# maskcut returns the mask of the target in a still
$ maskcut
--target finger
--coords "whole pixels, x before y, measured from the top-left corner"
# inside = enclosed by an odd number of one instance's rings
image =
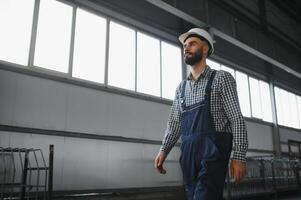
[[[159,164],[157,168],[158,172],[162,174],[166,174],[166,170],[163,168],[163,164]]]
[[[163,165],[163,160],[161,156],[160,156],[158,160],[158,165],[161,166]]]
[[[162,167],[157,163],[159,162],[156,162],[155,167],[159,172],[162,170],[160,168]]]
[[[241,179],[244,179],[247,174],[247,170],[248,169],[244,168]]]
[[[241,180],[243,180],[246,175],[247,171],[246,172],[246,167],[243,167],[241,171],[240,177],[241,175]]]
[[[157,157],[155,160],[155,167],[158,171],[159,172],[161,173],[162,169],[162,162],[160,165],[160,157]]]
[[[161,174],[166,174],[166,171],[163,167],[163,163],[161,163],[160,165],[159,163],[158,169]]]
[[[239,182],[243,180],[242,179],[244,178],[244,172],[245,174],[244,170],[240,170],[239,173],[238,180]]]
[[[155,168],[160,172],[162,168],[162,165],[159,165],[159,163],[157,163]]]
[[[160,174],[161,173],[163,168],[162,167],[158,167],[157,170]]]
[[[233,177],[235,182],[239,181],[238,180],[238,176],[235,170],[233,170]]]
[[[240,182],[241,178],[241,174],[238,172],[236,176],[236,182]]]
[[[157,168],[158,168],[158,157],[156,157],[154,163],[154,167]]]
[[[241,176],[241,180],[243,180],[246,175],[246,170],[243,170]]]
[[[163,165],[157,167],[158,172],[162,174],[166,174],[166,171],[163,167]]]
[[[231,162],[230,169],[231,176],[233,179],[234,175],[234,168],[232,163]]]
[[[166,170],[162,167],[161,171],[159,172],[162,174],[166,174]]]
[[[240,178],[240,174],[238,169],[236,168],[233,169],[233,170],[235,182],[239,182]]]
[[[244,171],[241,171],[239,179],[239,181],[242,181],[244,177]]]

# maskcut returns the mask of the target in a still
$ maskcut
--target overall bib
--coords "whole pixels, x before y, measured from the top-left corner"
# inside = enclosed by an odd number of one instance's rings
[[[223,200],[223,189],[228,168],[228,163],[232,148],[232,133],[224,132],[218,132],[216,131],[210,111],[211,86],[216,72],[214,69],[206,86],[204,100],[190,106],[186,106],[185,101],[185,93],[186,81],[184,81],[183,87],[181,93],[181,105],[183,109],[182,115],[181,132],[181,137],[182,141],[181,146],[181,152],[180,163],[183,175],[184,186],[188,200]]]

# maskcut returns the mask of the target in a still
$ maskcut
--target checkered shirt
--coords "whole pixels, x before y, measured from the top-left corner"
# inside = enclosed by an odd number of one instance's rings
[[[236,87],[236,81],[230,73],[222,70],[217,70],[212,84],[210,108],[212,117],[217,132],[225,132],[222,134],[226,134],[230,132],[233,134],[233,140],[232,159],[237,160],[246,161],[246,154],[248,147],[248,143],[247,132],[244,118],[241,112]],[[181,90],[184,80],[177,87],[175,96],[169,115],[167,126],[160,150],[164,152],[167,156],[178,140],[180,136],[181,118],[182,109],[180,101]],[[197,103],[203,100],[206,86],[211,74],[214,71],[207,65],[204,71],[195,82],[192,79],[192,75],[188,75],[185,91],[185,101],[187,106]]]

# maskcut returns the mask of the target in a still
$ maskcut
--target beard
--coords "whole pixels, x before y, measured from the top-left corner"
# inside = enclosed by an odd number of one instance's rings
[[[192,57],[184,56],[184,60],[186,64],[191,66],[201,61],[203,57],[203,53],[202,53],[201,49],[199,49],[191,56]]]

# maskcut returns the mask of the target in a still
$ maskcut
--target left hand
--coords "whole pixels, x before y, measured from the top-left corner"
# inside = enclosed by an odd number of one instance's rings
[[[230,168],[231,174],[231,178],[232,176],[235,180],[235,182],[240,182],[245,177],[246,173],[246,163],[239,160],[231,160]]]

